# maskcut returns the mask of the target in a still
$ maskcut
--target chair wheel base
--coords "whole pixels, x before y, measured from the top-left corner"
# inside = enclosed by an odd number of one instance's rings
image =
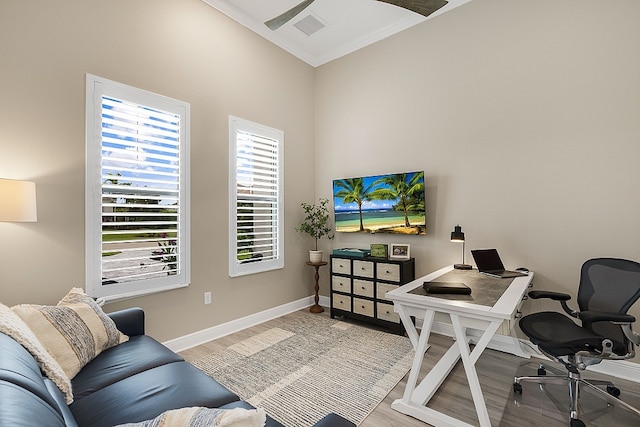
[[[571,427],[586,427],[586,424],[582,421],[578,419],[571,419],[570,426]]]
[[[513,383],[513,389],[514,393],[521,394],[522,394],[522,385],[519,383]]]

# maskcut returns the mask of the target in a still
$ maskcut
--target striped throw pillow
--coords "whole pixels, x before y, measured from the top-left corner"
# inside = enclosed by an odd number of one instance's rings
[[[64,395],[67,404],[71,404],[73,400],[72,387],[70,381],[58,363],[46,350],[27,325],[8,307],[0,303],[0,332],[4,333],[12,338],[24,347],[34,358],[37,362],[41,370],[48,378],[52,380]]]
[[[127,336],[121,333],[116,327],[114,322],[105,314],[97,303],[80,288],[74,288],[55,306],[29,305],[20,305],[12,307],[13,311],[26,323],[46,349],[60,365],[68,377],[72,379],[84,366],[105,350],[128,340]]]
[[[160,426],[183,427],[263,427],[266,422],[266,412],[261,408],[251,410],[242,408],[226,409],[199,407],[189,407],[166,411],[154,419],[136,423],[122,424],[115,427],[156,427]]]

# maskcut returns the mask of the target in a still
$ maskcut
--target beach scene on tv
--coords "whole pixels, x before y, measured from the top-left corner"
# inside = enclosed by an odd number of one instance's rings
[[[333,185],[334,219],[337,232],[388,233],[422,235],[426,234],[424,171],[350,178],[334,180]]]

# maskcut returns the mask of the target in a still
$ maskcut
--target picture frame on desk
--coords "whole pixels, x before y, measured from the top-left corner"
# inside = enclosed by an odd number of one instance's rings
[[[370,244],[370,256],[373,257],[380,258],[384,258],[384,259],[388,258],[388,245],[384,244]]]
[[[410,259],[410,244],[390,244],[389,259],[400,259],[405,260]]]

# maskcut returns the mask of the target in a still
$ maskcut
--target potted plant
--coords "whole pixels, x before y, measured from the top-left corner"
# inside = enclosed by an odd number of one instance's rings
[[[322,262],[323,252],[318,250],[318,240],[324,237],[328,239],[333,239],[332,229],[329,223],[328,199],[324,198],[320,198],[318,204],[300,203],[306,216],[300,225],[295,230],[309,235],[314,238],[315,243],[314,250],[310,250],[310,262]]]

